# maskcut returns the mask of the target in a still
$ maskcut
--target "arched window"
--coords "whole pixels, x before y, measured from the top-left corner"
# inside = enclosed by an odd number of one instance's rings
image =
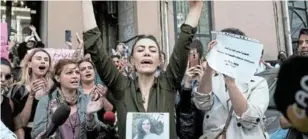
[[[289,17],[290,21],[291,35],[293,47],[293,52],[295,52],[295,48],[296,50],[298,44],[297,43],[299,35],[300,30],[303,28],[307,28],[308,26],[308,2],[306,1],[290,1],[288,2],[289,8]]]
[[[207,45],[208,43],[211,39],[212,21],[212,16],[211,1],[203,1],[204,5],[203,7],[201,16],[199,22],[198,29],[196,35],[195,35],[197,39],[199,39],[202,43],[204,47],[204,54],[206,53],[207,49]],[[184,23],[188,12],[188,8],[187,3],[186,1],[174,1],[173,4],[174,14],[175,32],[176,38],[177,38],[180,32],[180,26]]]

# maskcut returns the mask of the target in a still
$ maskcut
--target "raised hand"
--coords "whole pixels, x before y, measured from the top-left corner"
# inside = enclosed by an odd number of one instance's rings
[[[36,32],[36,28],[32,25],[30,25],[29,28],[30,28],[32,32]]]
[[[96,87],[96,88],[95,92],[96,90],[97,92],[100,96],[101,97],[105,97],[108,90],[108,88],[107,87],[100,84],[99,83]]]
[[[200,18],[203,5],[203,1],[199,0],[188,0],[189,8],[189,12],[187,17],[185,23],[193,27],[197,27],[199,21],[199,17]]]
[[[212,41],[208,43],[208,51],[209,53],[212,49],[217,43],[217,41],[216,40],[212,40]]]
[[[68,45],[69,49],[72,49],[72,45],[73,46],[72,42],[66,41],[64,42]]]
[[[78,44],[77,49],[82,49],[83,47],[84,42],[82,38],[81,39],[78,33],[79,32],[76,32],[76,36]]]
[[[203,1],[201,0],[188,0],[188,2],[190,10],[193,9],[198,9],[202,8],[203,4]]]
[[[38,99],[43,96],[44,96],[46,92],[45,93],[46,86],[47,88],[46,84],[47,84],[45,80],[43,79],[40,79],[33,81],[30,86],[31,88],[30,95],[35,96],[36,99]]]
[[[104,101],[103,103],[104,97],[100,97],[100,93],[99,95],[98,91],[95,91],[91,93],[90,96],[91,98],[87,105],[87,114],[89,115],[94,113],[98,111],[103,108]]]

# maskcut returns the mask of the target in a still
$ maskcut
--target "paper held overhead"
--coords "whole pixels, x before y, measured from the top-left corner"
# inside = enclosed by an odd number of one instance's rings
[[[206,58],[210,67],[216,71],[231,77],[242,82],[249,82],[251,78],[255,73],[258,67],[261,58],[261,54],[263,49],[263,44],[259,43],[259,41],[243,36],[228,33],[220,32],[212,32],[215,36],[217,43],[208,54]]]

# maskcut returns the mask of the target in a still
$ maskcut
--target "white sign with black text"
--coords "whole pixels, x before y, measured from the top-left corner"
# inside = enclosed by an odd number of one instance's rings
[[[260,61],[261,55],[263,49],[263,45],[256,40],[251,39],[243,36],[232,34],[221,32],[211,32],[215,34],[217,43],[207,55],[206,59],[208,63],[211,68],[218,72],[226,75],[242,82],[245,83],[249,82],[252,77],[255,73]]]
[[[0,139],[17,139],[17,137],[12,131],[8,129],[8,126],[7,128],[1,120],[0,121]]]

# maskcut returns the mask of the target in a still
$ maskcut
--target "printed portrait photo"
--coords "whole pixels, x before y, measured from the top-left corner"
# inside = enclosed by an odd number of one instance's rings
[[[127,134],[126,138],[135,139],[168,139],[169,137],[169,114],[167,113],[132,113],[127,115],[127,126],[131,125],[130,126],[130,128],[127,128]]]

